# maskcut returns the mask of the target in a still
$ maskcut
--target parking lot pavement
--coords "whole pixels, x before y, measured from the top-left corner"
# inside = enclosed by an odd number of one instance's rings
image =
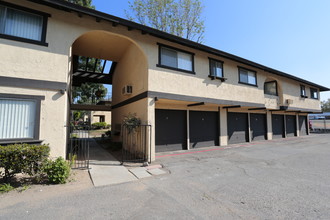
[[[84,191],[62,194],[50,200],[26,201],[6,206],[0,200],[0,213],[2,219],[116,219],[330,219],[330,134],[315,135],[310,136],[251,143],[253,144],[232,145],[227,148],[206,148],[190,151],[195,153],[184,154],[176,153],[177,155],[158,157],[156,163],[162,164],[170,173],[127,183],[95,188],[90,188]]]

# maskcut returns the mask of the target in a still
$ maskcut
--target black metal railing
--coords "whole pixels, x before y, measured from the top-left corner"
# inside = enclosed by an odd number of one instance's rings
[[[83,169],[89,169],[89,135],[90,127],[88,126],[83,125],[79,125],[77,126],[70,126],[70,133],[67,152],[67,159],[73,161],[72,168]]]
[[[151,125],[140,125],[136,128],[132,129],[124,125],[122,127],[122,164],[125,162],[139,162],[137,163],[151,162]]]

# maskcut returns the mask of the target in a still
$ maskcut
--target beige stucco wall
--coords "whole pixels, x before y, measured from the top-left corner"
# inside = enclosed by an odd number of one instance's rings
[[[116,131],[120,131],[120,126],[121,126],[125,116],[127,116],[130,114],[135,114],[136,116],[137,117],[141,119],[141,123],[144,124],[148,124],[149,119],[148,116],[148,107],[147,109],[148,103],[148,97],[144,99],[140,100],[124,106],[122,107],[116,108],[112,110],[112,130],[114,135]],[[119,141],[122,139],[118,136],[113,136],[113,137],[115,141]]]
[[[40,140],[43,140],[43,144],[49,144],[51,151],[50,157],[56,157],[60,156],[65,157],[66,151],[66,131],[67,111],[66,94],[62,94],[58,91],[44,90],[40,90],[20,88],[0,87],[0,93],[20,95],[25,95],[27,94],[33,96],[44,96],[46,100],[41,100],[40,125]]]
[[[91,123],[99,122],[100,117],[98,116],[103,116],[105,117],[105,121],[107,124],[111,124],[111,111],[91,111]]]
[[[155,67],[158,62],[158,56],[152,56],[152,54],[158,54],[158,46],[153,47],[153,53],[148,56],[149,62],[149,90],[154,91],[191,96],[220,99],[263,104],[268,108],[277,109],[281,105],[286,105],[286,99],[292,99],[293,103],[289,107],[311,109],[320,110],[319,101],[310,98],[304,99],[300,98],[300,83],[290,79],[272,74],[259,69],[230,60],[215,56],[173,43],[159,40],[154,40],[153,44],[160,42],[166,45],[172,46],[176,48],[191,52],[195,54],[194,59],[195,74],[191,74],[159,67]],[[223,61],[224,75],[227,79],[224,83],[219,80],[212,80],[208,77],[209,73],[209,57]],[[239,79],[238,66],[241,66],[253,70],[257,72],[257,87],[238,83]],[[264,81],[276,80],[278,83],[279,96],[264,95]],[[305,84],[307,95],[311,88]]]
[[[127,99],[139,93],[147,90],[147,63],[142,46],[148,41],[143,38],[140,32],[134,31],[128,31],[127,28],[122,26],[114,27],[108,22],[96,22],[95,19],[87,16],[80,18],[77,14],[57,10],[36,4],[28,1],[12,0],[8,2],[48,13],[52,15],[48,19],[48,24],[46,42],[50,45],[47,47],[21,42],[13,41],[0,38],[0,53],[1,63],[6,65],[2,65],[0,72],[1,76],[51,81],[70,83],[72,48],[76,50],[74,53],[81,55],[88,55],[94,57],[113,60],[119,62],[115,75],[121,79],[114,88],[114,103]],[[44,90],[19,88],[4,88],[0,87],[0,93],[10,93],[30,95],[36,94],[41,95],[46,94],[41,106],[41,111],[40,138],[45,140],[45,142],[50,144],[52,156],[65,156],[66,142],[67,132],[64,126],[68,118],[69,99],[65,94],[59,98],[53,99],[58,91],[46,92]],[[121,93],[122,86],[128,84],[133,85],[133,94],[129,96],[122,96]],[[84,45],[84,36],[87,36],[88,43],[87,47],[79,49],[80,46]],[[81,43],[77,40],[78,48],[73,48],[72,45],[80,36]],[[146,112],[146,105],[139,105],[139,108]],[[140,112],[139,109],[133,108],[130,112]],[[138,44],[131,39],[138,40],[143,40]],[[84,54],[87,49],[90,53]],[[86,33],[91,33],[91,35],[86,35]],[[124,35],[130,35],[126,38]],[[93,52],[90,48],[94,48]]]

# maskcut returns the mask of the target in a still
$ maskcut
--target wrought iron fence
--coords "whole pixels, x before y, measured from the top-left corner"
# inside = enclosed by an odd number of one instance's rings
[[[67,152],[67,159],[69,160],[73,160],[74,164],[73,162],[72,168],[83,169],[88,169],[89,167],[89,135],[90,127],[88,126],[83,125],[79,125],[77,126],[70,126],[70,133]]]
[[[147,162],[151,163],[151,125],[141,125],[133,129],[131,129],[123,124],[122,129],[122,164],[125,162],[138,162],[142,163]]]

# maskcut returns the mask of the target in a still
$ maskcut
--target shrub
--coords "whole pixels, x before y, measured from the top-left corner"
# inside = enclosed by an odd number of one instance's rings
[[[71,169],[71,165],[70,162],[65,161],[62,157],[58,157],[56,160],[52,161],[53,160],[48,160],[48,161],[43,168],[43,169],[47,176],[50,183],[59,184],[65,184],[70,174]]]
[[[107,127],[107,123],[105,122],[96,122],[92,124],[92,127],[95,129],[102,129]]]
[[[43,164],[46,160],[48,158],[50,149],[48,145],[40,145],[18,144],[11,145],[5,146],[0,146],[0,168],[3,168],[4,172],[0,172],[0,176],[3,176],[4,182],[8,182],[15,174],[20,173],[25,173],[31,176],[40,172]]]
[[[128,133],[130,133],[137,130],[135,129],[141,125],[141,120],[138,118],[137,118],[136,114],[133,114],[129,113],[128,115],[124,117],[123,124],[128,129]]]
[[[8,192],[14,189],[14,187],[9,184],[0,184],[0,193],[3,193]]]
[[[107,137],[111,137],[111,130],[109,130],[105,132],[105,134]]]

